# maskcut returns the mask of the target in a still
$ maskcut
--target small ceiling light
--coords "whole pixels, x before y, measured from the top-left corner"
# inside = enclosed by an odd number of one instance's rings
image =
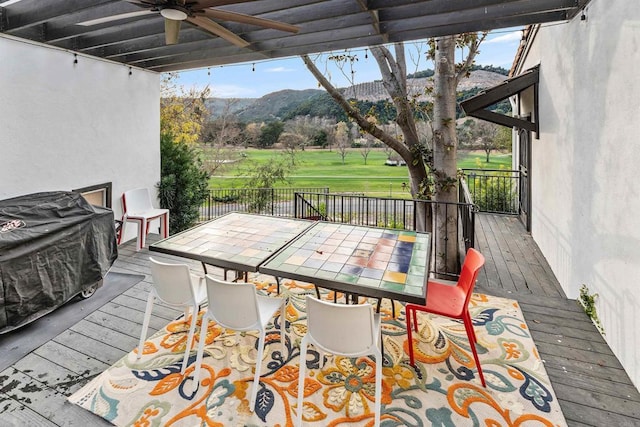
[[[188,16],[188,15],[184,10],[172,7],[165,7],[167,8],[163,8],[160,12],[162,16],[168,19],[176,21],[180,21],[185,20]]]

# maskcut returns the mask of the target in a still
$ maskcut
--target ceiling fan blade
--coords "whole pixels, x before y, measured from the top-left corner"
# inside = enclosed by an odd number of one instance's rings
[[[260,18],[249,15],[233,12],[214,9],[204,9],[194,13],[203,14],[209,18],[219,19],[226,21],[231,21],[245,24],[249,24],[293,33],[297,33],[300,28],[293,25],[268,19]]]
[[[165,43],[168,45],[173,45],[178,43],[178,39],[181,21],[178,21],[165,18],[164,20],[165,24]]]
[[[189,17],[185,20],[209,32],[222,38],[239,47],[246,47],[251,44],[227,29],[205,17],[197,16]]]
[[[131,12],[114,15],[96,19],[80,22],[75,25],[87,26],[91,26],[109,22],[130,18],[140,16],[147,15],[151,13],[157,13],[151,10],[141,10],[139,11]]]
[[[124,0],[129,3],[134,4],[145,7],[155,7],[157,6],[156,1],[152,0]]]
[[[213,7],[243,3],[250,2],[254,0],[201,0],[196,2],[196,4],[192,6],[191,10],[198,10]]]

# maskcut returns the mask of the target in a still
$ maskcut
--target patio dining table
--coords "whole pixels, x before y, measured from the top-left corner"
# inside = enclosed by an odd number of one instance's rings
[[[174,255],[199,261],[203,264],[203,269],[207,272],[206,265],[216,266],[225,270],[225,280],[227,270],[246,272],[257,272],[259,266],[285,245],[313,225],[313,221],[298,219],[285,218],[233,212],[219,217],[159,241],[149,246],[149,251]]]
[[[430,244],[431,238],[430,233],[314,221],[240,213],[230,213],[159,241],[149,246],[150,251],[174,255],[202,262],[206,273],[206,264],[229,270],[248,272],[258,272],[274,276],[280,285],[279,278],[287,278],[311,283],[319,287],[354,296],[362,296],[380,299],[385,298],[410,303],[424,304],[429,270]]]
[[[424,304],[426,295],[431,238],[430,233],[323,222],[317,222],[280,250],[257,268],[262,273],[312,283],[317,286],[352,295],[362,296],[380,299],[385,298],[409,303]]]

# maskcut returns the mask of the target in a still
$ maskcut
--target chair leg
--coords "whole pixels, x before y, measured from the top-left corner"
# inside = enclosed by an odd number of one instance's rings
[[[199,379],[203,354],[204,346],[206,338],[209,320],[208,317],[205,316],[202,321],[196,360],[193,376],[194,386],[196,390],[199,384]]]
[[[146,238],[150,223],[143,220],[141,220],[140,224],[140,235],[139,246],[139,250],[143,249],[146,245]]]
[[[160,222],[161,234],[163,238],[167,238],[169,235],[169,214],[167,213],[160,217]]]
[[[415,366],[414,360],[413,341],[413,334],[411,322],[411,313],[415,314],[415,311],[410,303],[405,307],[406,317],[406,322],[408,337],[408,342],[410,362],[411,366]],[[415,324],[415,319],[414,322]]]
[[[197,307],[193,307],[191,311],[192,311],[191,316],[192,317],[189,331],[186,346],[185,352],[183,357],[183,361],[181,370],[181,374],[185,372],[190,354],[192,344],[196,326],[197,321],[198,313]],[[185,317],[185,321],[186,321],[188,317]]]
[[[302,425],[303,406],[304,390],[304,381],[306,373],[306,358],[308,341],[306,336],[301,340],[300,351],[300,357],[298,385],[297,413],[297,419],[296,426],[301,427]]]
[[[255,410],[255,406],[259,384],[261,367],[264,348],[265,338],[266,332],[263,328],[260,332],[258,347],[258,353],[256,361],[254,380],[253,386],[251,394],[250,405],[250,409],[252,412]]]
[[[141,358],[144,348],[144,342],[145,342],[149,324],[154,302],[155,296],[151,291],[148,297],[140,338],[138,348],[137,361]]]
[[[282,300],[281,311],[281,322],[280,333],[281,347],[284,355],[285,347],[286,321],[286,300]]]
[[[127,221],[127,217],[124,215],[123,215],[118,236],[117,244],[120,245],[122,242],[123,237],[125,233],[126,225]]]
[[[381,406],[382,372],[382,357],[379,353],[376,363],[376,374],[375,385],[375,417],[374,426],[380,426],[381,416]]]
[[[486,389],[486,384],[477,352],[476,346],[477,340],[470,315],[467,311],[463,316],[463,321],[472,352],[478,372],[482,384]]]

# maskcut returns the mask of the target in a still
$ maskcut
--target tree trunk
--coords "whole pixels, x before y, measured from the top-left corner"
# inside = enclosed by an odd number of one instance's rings
[[[406,68],[403,43],[398,43],[395,48],[396,58],[385,47],[379,46],[370,47],[371,52],[378,63],[382,76],[384,86],[393,101],[397,111],[397,117],[396,121],[401,130],[403,135],[402,139],[396,138],[369,120],[349,103],[344,97],[323,75],[307,55],[302,56],[303,62],[318,81],[347,114],[351,118],[366,132],[378,139],[396,152],[406,162],[411,182],[411,193],[414,198],[424,198],[422,189],[427,178],[427,171],[423,160],[420,154],[419,141],[410,101],[407,94],[406,75]],[[424,208],[424,204],[419,204],[416,208],[416,230],[421,231],[431,231],[431,222]]]
[[[457,79],[455,64],[455,52],[456,36],[446,36],[436,39],[434,87],[434,103],[433,120],[434,142],[433,146],[434,156],[435,200],[439,203],[434,213],[436,233],[435,246],[432,250],[435,254],[436,271],[444,271],[458,274],[457,227],[457,209],[454,204],[447,207],[446,203],[453,203],[457,202],[458,193],[457,188],[457,140],[455,128]]]

